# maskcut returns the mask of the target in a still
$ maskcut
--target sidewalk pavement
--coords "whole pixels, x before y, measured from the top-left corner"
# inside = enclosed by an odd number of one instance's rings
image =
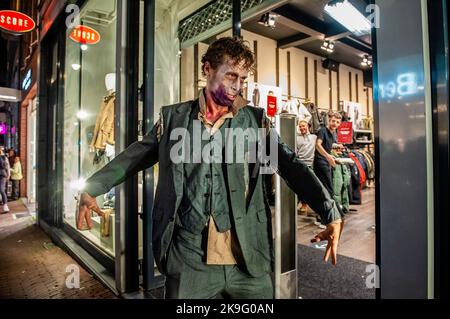
[[[20,201],[7,203],[11,211],[7,214],[0,210],[0,299],[108,299],[117,298],[111,291],[94,278],[63,250],[53,244],[50,239],[35,223],[35,218]],[[79,267],[79,288],[70,289],[66,287],[66,278],[70,282],[73,272],[66,272],[66,267]]]

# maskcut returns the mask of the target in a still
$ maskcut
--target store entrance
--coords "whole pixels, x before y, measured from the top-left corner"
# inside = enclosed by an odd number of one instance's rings
[[[307,121],[309,132],[320,137],[320,131],[328,127],[333,114],[339,114],[341,124],[334,134],[338,146],[330,151],[335,160],[328,182],[333,197],[345,213],[345,228],[339,247],[338,265],[334,267],[322,261],[326,242],[311,244],[310,239],[323,230],[317,215],[306,205],[298,204],[296,213],[281,210],[280,214],[296,214],[297,269],[298,297],[306,299],[341,298],[365,299],[401,297],[421,298],[432,297],[436,281],[434,272],[433,169],[433,122],[431,111],[437,105],[432,103],[430,83],[430,61],[439,53],[430,51],[428,40],[428,16],[442,12],[422,1],[397,1],[389,4],[379,1],[354,0],[350,1],[313,1],[293,0],[260,7],[256,6],[247,12],[242,8],[242,27],[240,34],[253,50],[257,63],[255,71],[251,74],[243,94],[252,106],[264,108],[273,121],[288,114]],[[181,101],[195,99],[205,83],[200,71],[201,59],[209,44],[219,37],[234,35],[233,30],[225,30],[211,18],[221,5],[210,4],[179,22],[180,47]],[[268,178],[266,184],[276,220],[276,180]],[[398,23],[405,12],[414,19]],[[404,242],[412,230],[415,234],[411,242]],[[375,26],[364,24],[368,14]],[[287,134],[301,135],[300,128]],[[320,175],[313,163],[311,168]]]
[[[375,175],[374,110],[371,67],[373,51],[370,33],[347,41],[349,33],[326,16],[324,9],[327,1],[292,1],[279,7],[270,9],[243,21],[241,35],[253,50],[257,62],[255,70],[250,76],[243,94],[252,106],[264,108],[278,130],[284,142],[293,141],[290,147],[300,153],[296,145],[300,132],[297,124],[299,120],[306,120],[311,135],[307,139],[315,138],[321,129],[327,127],[332,113],[336,113],[343,117],[345,132],[340,130],[338,143],[345,147],[341,150],[333,150],[333,155],[341,161],[332,170],[330,183],[333,188],[335,197],[345,214],[345,231],[339,247],[338,265],[334,267],[322,261],[327,242],[311,244],[310,240],[323,230],[320,219],[307,205],[285,202],[296,200],[295,196],[279,195],[275,175],[266,177],[266,189],[270,189],[268,196],[273,209],[274,224],[277,219],[276,209],[280,210],[281,215],[291,214],[297,207],[296,220],[297,226],[296,233],[297,267],[298,297],[307,299],[338,298],[356,298],[375,299],[375,289],[367,289],[365,280],[373,271],[376,258]],[[232,29],[183,48],[181,52],[181,100],[195,99],[205,84],[205,80],[199,71],[200,61],[208,46],[214,39],[232,35]],[[288,115],[296,118],[290,131],[279,125],[289,125],[281,119]],[[302,158],[313,166],[314,150],[311,159]],[[272,113],[268,105],[274,103],[276,110]],[[343,140],[344,132],[353,135]],[[182,28],[180,34],[188,33],[187,28]],[[275,278],[276,287],[284,284],[282,278],[280,285]],[[281,244],[280,249],[286,249],[286,245]],[[276,196],[281,203],[276,204]],[[362,66],[363,58],[367,65]]]

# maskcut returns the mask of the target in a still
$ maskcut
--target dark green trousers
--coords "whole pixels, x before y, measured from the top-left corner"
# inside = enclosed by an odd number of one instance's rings
[[[176,226],[174,233],[173,241],[169,249],[166,269],[167,273],[165,286],[167,299],[205,299],[220,298],[243,299],[273,299],[273,287],[271,277],[269,273],[257,278],[249,276],[246,272],[237,265],[206,265],[205,260],[206,234],[196,235],[188,232]]]

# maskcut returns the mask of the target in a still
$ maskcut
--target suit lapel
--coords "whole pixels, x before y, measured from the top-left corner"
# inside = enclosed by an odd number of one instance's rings
[[[184,129],[183,140],[185,140],[190,117],[190,112],[197,101],[192,101],[181,104],[172,115],[172,124],[171,129],[180,128]],[[171,162],[173,177],[174,185],[176,196],[175,212],[177,210],[182,198],[183,192],[184,165],[184,162],[182,161],[178,163],[172,163],[171,159],[169,159]],[[169,141],[169,157],[170,155],[170,150],[174,144],[175,144],[179,141]],[[187,155],[190,156],[190,154]]]
[[[246,167],[245,163],[235,163],[236,158],[236,154],[234,154],[232,163],[227,163],[227,177],[229,185],[229,194],[230,200],[232,207],[233,214],[235,218],[241,216],[245,214],[245,191],[247,187],[245,177],[246,176],[245,171]],[[232,130],[240,128],[245,131],[246,127],[245,122],[245,111],[241,109],[236,113],[235,117],[231,121],[230,130],[227,134],[231,134]],[[226,138],[226,141],[233,142],[231,138]],[[236,145],[232,145],[235,152],[236,150]]]

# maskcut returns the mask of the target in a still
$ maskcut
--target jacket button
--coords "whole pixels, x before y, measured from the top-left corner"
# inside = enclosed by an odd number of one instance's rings
[[[211,178],[211,175],[210,174],[206,174],[205,177],[207,178]]]
[[[204,193],[205,198],[208,198],[210,196],[207,192],[205,195]]]

